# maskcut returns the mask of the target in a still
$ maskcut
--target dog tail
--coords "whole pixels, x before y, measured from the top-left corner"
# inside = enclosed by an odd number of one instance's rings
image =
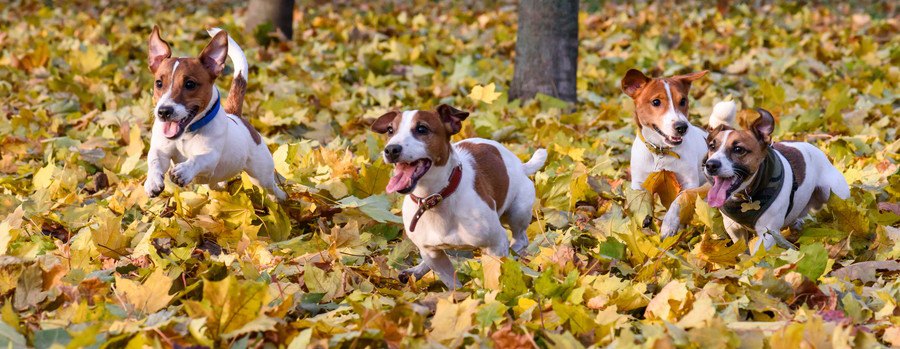
[[[528,162],[522,164],[524,172],[528,175],[531,175],[535,173],[544,166],[547,159],[547,151],[542,148],[536,151]]]
[[[721,125],[725,125],[729,126],[734,124],[737,108],[735,101],[723,101],[715,104],[712,112],[709,118],[709,124],[710,128],[715,128]]]
[[[227,97],[223,104],[224,109],[227,113],[239,116],[242,116],[242,106],[246,90],[248,73],[248,64],[244,53],[240,46],[228,35],[228,46],[227,53],[231,60],[234,67],[233,81]],[[209,35],[214,36],[223,29],[217,28],[212,28],[207,30]]]

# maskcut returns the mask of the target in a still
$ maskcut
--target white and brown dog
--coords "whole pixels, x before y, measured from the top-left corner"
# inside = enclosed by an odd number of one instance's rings
[[[222,190],[226,181],[246,170],[253,182],[268,191],[270,198],[285,199],[287,195],[277,186],[272,155],[258,132],[241,115],[243,98],[246,90],[248,67],[243,51],[225,32],[216,28],[208,31],[213,38],[198,57],[172,57],[168,43],[161,39],[158,27],[154,27],[149,40],[149,67],[155,78],[153,98],[155,102],[154,121],[148,158],[148,175],[143,187],[149,196],[155,197],[164,190],[164,176],[174,162],[170,177],[174,183],[183,186],[193,183],[207,184],[213,189]],[[232,85],[226,100],[222,101],[214,80],[224,71],[226,57],[231,57],[235,70]]]
[[[703,71],[666,78],[649,78],[637,69],[630,69],[621,81],[621,89],[634,100],[635,110],[634,116],[638,131],[632,146],[630,163],[632,189],[641,190],[643,184],[651,173],[666,170],[674,173],[683,189],[695,188],[703,184],[704,179],[701,173],[702,161],[706,151],[705,141],[706,131],[691,124],[688,119],[689,93],[691,83],[706,75],[708,71]],[[718,102],[709,118],[710,128],[729,123],[734,119],[734,102]]]
[[[510,247],[518,254],[529,244],[526,230],[532,220],[532,207],[535,200],[534,184],[528,176],[539,170],[546,162],[547,152],[543,149],[538,149],[527,163],[522,163],[516,155],[495,141],[473,138],[451,144],[451,136],[459,132],[469,113],[441,104],[435,111],[391,111],[379,117],[372,125],[372,130],[389,136],[383,155],[385,162],[394,164],[394,174],[386,188],[388,193],[397,192],[407,195],[402,205],[403,221],[409,238],[419,249],[422,259],[419,265],[401,272],[400,279],[405,283],[411,275],[418,279],[432,269],[444,284],[452,288],[460,287],[454,268],[444,250],[468,250],[480,248],[487,254],[500,257],[508,255]],[[507,224],[513,233],[512,247],[503,224]]]
[[[774,129],[774,117],[766,110],[758,109],[759,117],[748,130],[736,130],[726,125],[719,126],[707,136],[708,157],[704,162],[704,172],[711,183],[698,190],[699,194],[705,191],[708,204],[722,211],[725,229],[733,240],[748,239],[747,233],[753,231],[759,236],[759,241],[750,250],[755,253],[761,242],[767,250],[776,244],[785,248],[795,248],[779,232],[792,223],[798,226],[810,211],[818,209],[827,202],[832,192],[842,199],[848,198],[851,192],[842,173],[835,168],[824,153],[813,145],[803,142],[772,142],[771,135]],[[673,236],[681,226],[680,200],[676,200],[671,206],[663,221],[661,232],[663,237]]]

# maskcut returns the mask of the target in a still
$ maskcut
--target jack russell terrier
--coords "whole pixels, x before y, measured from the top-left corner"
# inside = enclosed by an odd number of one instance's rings
[[[630,69],[621,81],[621,88],[635,103],[635,122],[638,128],[637,134],[632,146],[630,166],[631,166],[632,189],[641,190],[643,184],[650,174],[664,170],[673,172],[683,189],[695,188],[703,184],[704,179],[701,175],[701,167],[706,148],[705,143],[706,131],[691,124],[688,119],[689,93],[691,83],[706,75],[708,71],[703,71],[666,78],[649,78],[637,69]],[[709,120],[710,128],[729,123],[734,120],[734,102],[719,102],[714,108]]]
[[[790,224],[797,229],[810,211],[819,209],[829,198],[832,192],[842,199],[847,199],[851,193],[843,174],[836,169],[823,152],[811,144],[803,142],[772,142],[771,135],[774,129],[775,118],[765,109],[758,109],[759,117],[748,130],[736,130],[727,125],[720,125],[707,136],[708,152],[704,161],[704,171],[710,183],[696,190],[701,195],[706,191],[706,200],[711,207],[717,208],[722,212],[725,229],[733,240],[748,239],[747,232],[754,231],[761,239],[750,249],[755,254],[761,242],[767,250],[776,244],[784,248],[796,248],[779,233]],[[675,234],[681,226],[681,201],[679,197],[670,207],[663,221],[661,233],[664,238]]]
[[[174,161],[170,178],[176,185],[185,186],[193,182],[204,184],[215,190],[223,190],[227,181],[245,170],[253,183],[267,190],[271,199],[285,200],[286,194],[276,184],[273,157],[260,135],[241,114],[243,98],[246,91],[248,67],[243,51],[225,32],[217,28],[209,30],[212,40],[198,57],[171,57],[171,50],[167,42],[161,39],[158,27],[154,26],[149,41],[149,67],[155,78],[153,98],[155,102],[154,121],[148,158],[148,175],[143,187],[150,197],[157,197],[164,189],[164,176]],[[227,98],[223,102],[214,81],[224,70],[226,57],[231,57],[235,69],[232,85]]]
[[[547,158],[547,151],[539,148],[528,162],[522,163],[518,157],[498,142],[475,138],[450,143],[451,136],[459,132],[469,113],[441,104],[435,111],[391,111],[379,117],[371,127],[373,131],[390,136],[383,153],[384,161],[394,164],[394,173],[386,188],[387,193],[398,192],[406,195],[401,209],[408,238],[417,246],[423,261],[416,266],[401,272],[399,278],[404,283],[412,276],[419,279],[430,270],[434,270],[439,279],[450,288],[460,287],[454,268],[444,250],[467,250],[482,248],[487,254],[498,257],[507,256],[510,248],[518,254],[529,244],[526,230],[531,221],[535,192],[534,184],[528,176],[541,169]],[[507,224],[514,234],[511,247],[503,223]]]

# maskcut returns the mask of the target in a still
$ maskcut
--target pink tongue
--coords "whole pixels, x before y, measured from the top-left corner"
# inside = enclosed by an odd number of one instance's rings
[[[406,188],[411,185],[413,173],[415,172],[416,167],[405,163],[396,163],[394,170],[394,176],[390,180],[386,188],[387,193],[392,193]]]
[[[180,126],[178,122],[164,122],[164,126],[163,132],[166,137],[173,137],[178,134],[180,130]]]
[[[712,207],[718,208],[723,206],[727,198],[727,191],[732,185],[735,179],[734,177],[725,179],[718,177],[713,177],[714,182],[711,188],[708,193],[707,199],[707,203]]]

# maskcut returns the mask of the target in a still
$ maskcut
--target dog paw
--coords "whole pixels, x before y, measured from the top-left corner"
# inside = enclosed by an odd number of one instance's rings
[[[403,271],[399,273],[398,278],[399,281],[404,284],[407,284],[410,278],[411,276],[412,278],[412,273],[408,271]]]
[[[677,219],[667,219],[670,217],[666,216],[666,219],[664,219],[660,227],[660,234],[662,239],[665,239],[669,237],[673,236],[677,234],[680,227],[680,225]]]
[[[164,190],[165,186],[163,179],[160,177],[153,176],[147,178],[144,183],[144,187],[145,191],[150,198],[156,197]]]
[[[184,187],[191,183],[194,178],[196,174],[192,166],[185,163],[181,163],[174,167],[170,174],[170,178],[172,182],[180,186]]]

